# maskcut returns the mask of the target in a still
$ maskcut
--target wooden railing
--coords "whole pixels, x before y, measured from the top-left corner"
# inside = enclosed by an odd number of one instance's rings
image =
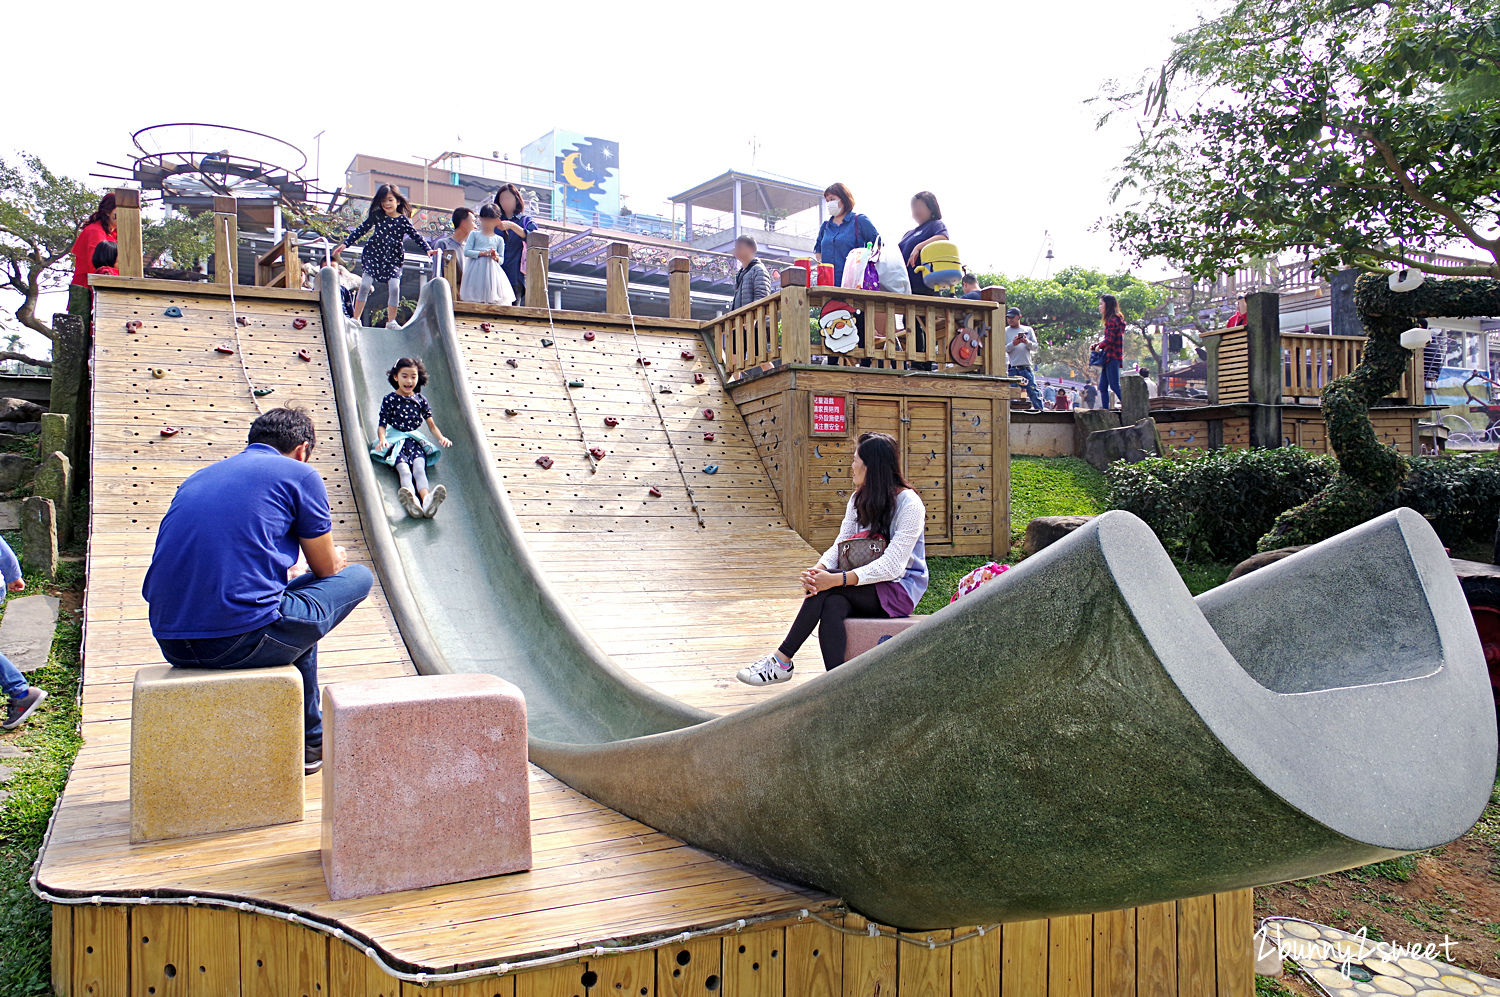
[[[1326,384],[1351,372],[1360,361],[1367,337],[1284,333],[1281,338],[1283,357],[1283,397],[1288,400],[1307,398],[1319,398]],[[1421,404],[1425,391],[1422,375],[1420,353],[1414,352],[1403,375],[1400,386],[1387,397],[1404,401],[1410,404]]]
[[[728,376],[735,379],[754,369],[778,362],[790,364],[815,362],[813,357],[824,357],[829,365],[858,365],[868,359],[874,367],[904,368],[910,363],[934,363],[940,371],[950,362],[949,346],[953,336],[966,333],[982,345],[976,365],[951,369],[964,373],[1005,374],[1003,337],[991,333],[998,325],[1004,290],[995,288],[987,300],[920,296],[826,287],[805,288],[794,285],[704,324]],[[829,349],[814,329],[819,312],[833,299],[841,300],[860,313],[866,343],[842,354]]]
[[[301,288],[301,265],[296,236],[288,230],[274,246],[256,259],[255,282],[256,286],[296,289]]]
[[[1328,383],[1353,371],[1362,358],[1367,337],[1300,333],[1281,333],[1281,401],[1292,403],[1317,401]],[[1218,344],[1210,353],[1212,402],[1224,404],[1255,401],[1251,396],[1250,359],[1246,328],[1212,330],[1204,334],[1206,340]],[[1399,387],[1386,397],[1410,404],[1422,404],[1425,394],[1420,353],[1413,353]]]

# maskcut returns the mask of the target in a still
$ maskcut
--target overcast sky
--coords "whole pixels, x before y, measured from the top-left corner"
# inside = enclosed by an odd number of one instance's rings
[[[129,7],[85,1],[66,4],[17,3],[5,14],[10,37],[36,41],[7,49],[8,98],[0,115],[0,153],[35,152],[56,170],[83,178],[101,161],[125,163],[133,130],[162,121],[220,122],[268,132],[304,148],[311,163],[320,129],[323,185],[336,186],[355,152],[414,159],[450,150],[512,152],[555,126],[616,140],[621,146],[620,188],[635,211],[654,212],[671,195],[730,167],[754,166],[821,186],[843,180],[882,233],[896,238],[911,225],[907,199],[919,188],[935,191],[965,262],[975,269],[1041,275],[1044,232],[1051,232],[1058,267],[1077,264],[1114,269],[1127,262],[1093,226],[1106,212],[1113,169],[1134,131],[1128,120],[1096,132],[1097,108],[1083,105],[1107,79],[1133,80],[1165,56],[1173,33],[1195,23],[1200,2],[1124,4],[1118,2],[901,4],[604,3],[475,5],[149,2]],[[462,13],[450,27],[430,15]]]

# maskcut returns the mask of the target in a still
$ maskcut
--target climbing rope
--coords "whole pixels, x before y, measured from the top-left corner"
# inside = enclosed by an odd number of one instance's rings
[[[670,451],[689,499],[691,507],[700,528],[706,528],[706,523],[683,462],[678,453],[663,411],[659,403],[656,390],[650,379],[647,367],[643,363],[644,358],[632,309],[630,305],[627,288],[625,300],[637,362],[636,366],[646,385],[648,395],[651,399]]]
[[[565,394],[580,435],[580,440],[589,463],[591,474],[597,472],[599,462],[588,446],[588,440],[566,371],[563,366],[563,359],[558,342],[558,338],[553,321],[552,308],[548,297],[546,304],[549,324],[550,340],[558,366],[559,372],[562,376]]]
[[[231,317],[231,330],[233,335],[236,354],[245,380],[246,388],[250,395],[252,403],[258,414],[264,414],[260,399],[256,394],[256,389],[248,369],[239,332],[240,325],[237,310],[237,304],[234,293],[234,283],[232,279],[227,285],[229,294]]]

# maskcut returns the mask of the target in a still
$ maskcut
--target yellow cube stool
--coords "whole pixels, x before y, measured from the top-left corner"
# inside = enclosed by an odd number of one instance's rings
[[[302,678],[293,666],[228,670],[183,669],[162,665],[139,668],[135,675],[132,698],[130,772],[131,842],[141,842],[299,821],[304,813],[304,767]]]

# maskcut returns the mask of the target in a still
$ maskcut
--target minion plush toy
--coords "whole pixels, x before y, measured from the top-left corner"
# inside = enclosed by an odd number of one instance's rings
[[[953,242],[939,241],[930,244],[922,249],[919,262],[915,269],[916,274],[922,279],[928,289],[937,290],[953,287],[962,281],[963,271],[957,246]]]

